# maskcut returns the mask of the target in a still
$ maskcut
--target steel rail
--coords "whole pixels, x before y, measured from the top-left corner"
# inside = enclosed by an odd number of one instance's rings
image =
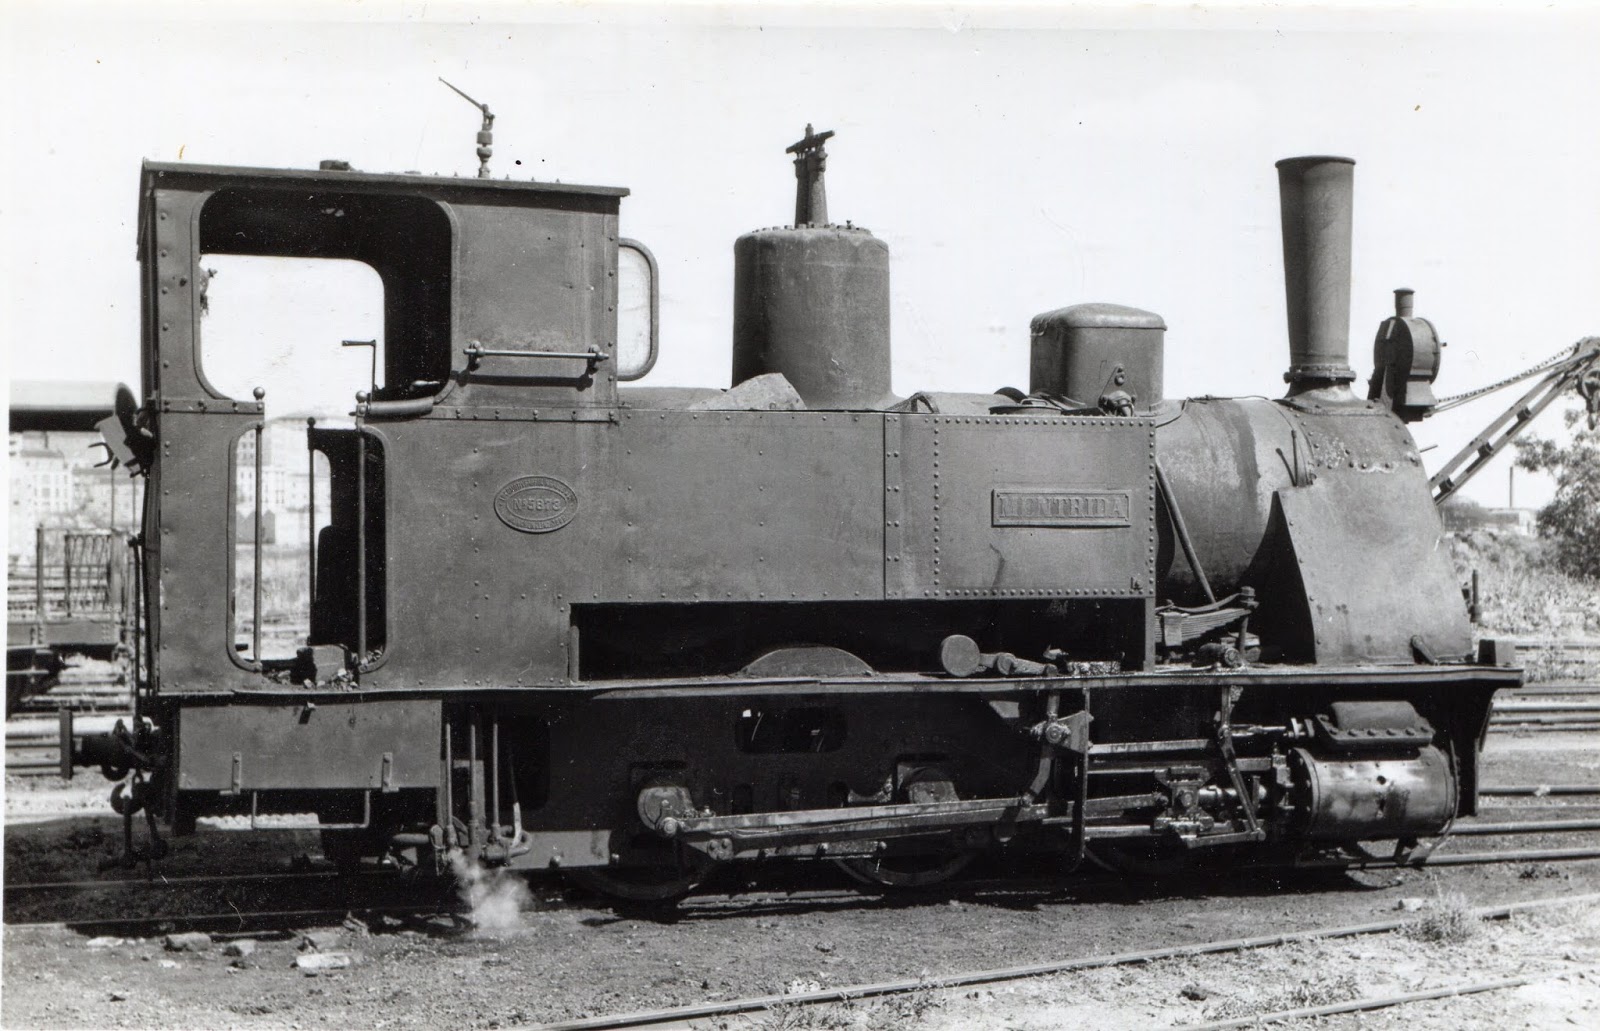
[[[4,892],[66,890],[100,890],[130,888],[144,889],[169,887],[175,889],[237,883],[276,881],[298,882],[305,881],[336,880],[351,876],[335,871],[305,871],[307,872],[212,875],[195,875],[175,877],[155,876],[150,878],[107,880],[11,882],[3,884]],[[360,879],[399,876],[394,874],[356,874]]]
[[[1508,801],[1502,802],[1484,801],[1480,806],[1480,811],[1492,811],[1502,814],[1542,813],[1547,812],[1563,814],[1586,813],[1600,808],[1600,801],[1562,800],[1555,800],[1550,802],[1532,801]]]
[[[1580,695],[1571,694],[1565,695],[1554,694],[1544,695],[1529,699],[1528,704],[1553,707],[1553,711],[1578,711],[1577,706],[1593,706],[1600,695],[1591,693]],[[1510,715],[1515,714],[1516,710],[1509,710],[1494,709],[1493,714],[1498,715]],[[1576,705],[1570,704],[1575,699],[1581,699]]]
[[[1506,835],[1600,830],[1600,818],[1586,819],[1553,819],[1505,822],[1455,823],[1447,837]]]
[[[1589,785],[1583,784],[1546,784],[1542,785],[1493,785],[1480,787],[1478,792],[1480,796],[1523,796],[1540,797],[1558,795],[1600,795],[1600,784]]]
[[[416,904],[390,904],[382,905],[346,906],[330,909],[255,911],[239,911],[186,915],[165,915],[56,921],[8,922],[4,925],[8,932],[20,930],[81,929],[151,926],[162,927],[193,926],[212,923],[288,920],[303,921],[328,919],[341,920],[349,916],[367,913],[409,913],[417,915],[463,916],[467,914]]]
[[[1600,859],[1600,847],[1582,848],[1504,850],[1472,853],[1441,854],[1436,852],[1420,859],[1398,858],[1350,859],[1314,859],[1295,862],[1291,865],[1297,869],[1335,869],[1361,871],[1367,870],[1465,865],[1485,865],[1506,862],[1532,862],[1579,861]],[[1271,869],[1282,867],[1262,866],[1254,869]]]
[[[1491,729],[1504,730],[1569,731],[1588,730],[1600,725],[1600,715],[1586,714],[1556,715],[1496,718],[1490,722]]]
[[[1585,967],[1541,974],[1464,983],[1387,996],[1365,998],[1339,1003],[1275,1011],[1202,1024],[1177,1025],[1174,1031],[1223,1031],[1234,1028],[1250,1027],[1296,1019],[1310,1018],[1381,1009],[1417,1002],[1459,997],[1586,975],[1600,970],[1600,964]]]
[[[621,1028],[642,1027],[792,1006],[849,1001],[922,990],[954,988],[1091,969],[1149,963],[1160,960],[1243,951],[1307,941],[1363,936],[1400,930],[1416,920],[1410,918],[1165,947],[1139,951],[1067,959],[958,973],[942,977],[898,980],[756,997],[534,1025],[523,1031],[610,1031]],[[1478,919],[1505,919],[1515,914],[1548,907],[1600,902],[1600,893],[1563,895],[1471,910]]]
[[[1086,873],[1081,870],[1072,875],[992,877],[953,880],[941,885],[930,885],[915,892],[916,899],[931,902],[953,899],[975,899],[991,895],[1037,895],[1068,896],[1092,889],[1129,884],[1130,878],[1117,873]],[[836,902],[871,903],[886,901],[898,904],[906,900],[906,894],[887,887],[852,886],[844,888],[800,888],[689,897],[678,904],[679,912],[718,911],[733,908],[758,908],[763,906]]]
[[[1567,724],[1493,725],[1490,730],[1497,735],[1503,734],[1512,736],[1531,734],[1548,735],[1566,733],[1591,733],[1600,729],[1600,723]]]
[[[1575,733],[1590,732],[1600,727],[1600,719],[1591,718],[1587,720],[1541,719],[1531,721],[1493,722],[1489,728],[1496,733]]]
[[[1543,735],[1568,734],[1585,734],[1600,730],[1600,720],[1595,722],[1577,723],[1491,724],[1490,732],[1497,735],[1520,736],[1531,734]]]

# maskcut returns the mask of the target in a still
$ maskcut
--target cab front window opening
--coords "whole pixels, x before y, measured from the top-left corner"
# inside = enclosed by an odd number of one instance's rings
[[[260,389],[268,417],[344,418],[354,410],[357,394],[385,386],[384,292],[381,278],[368,264],[354,260],[203,253],[195,276],[200,289],[201,362],[209,384],[229,398],[248,400]]]
[[[406,400],[440,393],[449,380],[454,227],[445,207],[430,198],[400,194],[379,196],[251,186],[218,190],[204,201],[198,222],[198,256],[190,283],[199,325],[197,361],[210,388],[233,400],[246,401],[262,389],[271,416],[346,416],[355,411],[358,393],[371,392],[371,400]]]

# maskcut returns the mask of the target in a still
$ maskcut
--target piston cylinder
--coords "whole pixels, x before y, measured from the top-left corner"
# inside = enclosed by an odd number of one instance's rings
[[[1291,765],[1304,790],[1304,836],[1310,840],[1345,841],[1422,837],[1442,832],[1456,811],[1458,786],[1448,758],[1437,747],[1426,746],[1400,757],[1318,756],[1303,748],[1291,751]]]
[[[1132,307],[1103,303],[1073,305],[1036,316],[1031,322],[1030,392],[1057,395],[1090,407],[1119,391],[1131,396],[1135,410],[1149,411],[1163,400],[1163,348],[1165,324],[1159,315]]]
[[[1354,160],[1341,157],[1313,156],[1286,159],[1278,162],[1287,315],[1291,357],[1286,377],[1291,395],[1317,388],[1342,385],[1356,378],[1348,361]]]
[[[874,409],[890,401],[889,258],[887,245],[864,229],[825,226],[764,229],[742,235],[735,244],[733,384],[771,372],[785,376],[810,409]]]

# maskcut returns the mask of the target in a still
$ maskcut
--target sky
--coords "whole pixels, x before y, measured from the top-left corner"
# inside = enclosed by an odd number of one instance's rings
[[[1447,343],[1436,392],[1446,397],[1510,375],[1600,329],[1600,93],[1592,78],[1600,12],[1576,7],[1293,7],[981,8],[909,3],[863,6],[366,3],[98,3],[9,0],[0,10],[6,179],[0,197],[10,377],[136,381],[139,302],[133,237],[140,160],[300,168],[338,157],[363,170],[473,175],[477,112],[437,81],[446,77],[496,112],[494,174],[628,187],[622,233],[647,243],[661,264],[660,360],[645,385],[729,385],[733,243],[738,234],[792,218],[794,176],[784,149],[810,124],[832,130],[827,177],[831,216],[869,227],[890,245],[894,390],[983,390],[1026,384],[1030,317],[1069,304],[1104,300],[1153,310],[1165,318],[1167,396],[1281,394],[1287,358],[1275,160],[1307,153],[1356,158],[1351,359],[1364,383],[1374,332],[1404,285]],[[250,296],[280,314],[273,337],[212,338],[207,371],[234,390],[264,384],[270,410],[298,347],[316,347],[337,406],[366,384],[368,356],[337,341],[373,336],[359,274],[294,305],[292,276],[259,289],[225,268],[215,283],[219,305]],[[1503,394],[1413,427],[1432,464],[1460,447],[1511,398]],[[1507,460],[1501,459],[1465,492],[1485,504],[1505,504]],[[1517,503],[1541,504],[1551,487],[1519,473]],[[1559,432],[1554,410],[1539,429]]]

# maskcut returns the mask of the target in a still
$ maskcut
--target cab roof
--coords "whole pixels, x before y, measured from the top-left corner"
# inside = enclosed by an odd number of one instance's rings
[[[351,170],[263,168],[146,161],[142,165],[142,185],[146,191],[159,180],[184,185],[214,180],[232,185],[292,186],[303,185],[317,189],[392,188],[424,192],[439,191],[481,193],[491,196],[512,193],[620,198],[629,194],[628,188],[501,179],[431,175],[416,173],[380,173]]]

